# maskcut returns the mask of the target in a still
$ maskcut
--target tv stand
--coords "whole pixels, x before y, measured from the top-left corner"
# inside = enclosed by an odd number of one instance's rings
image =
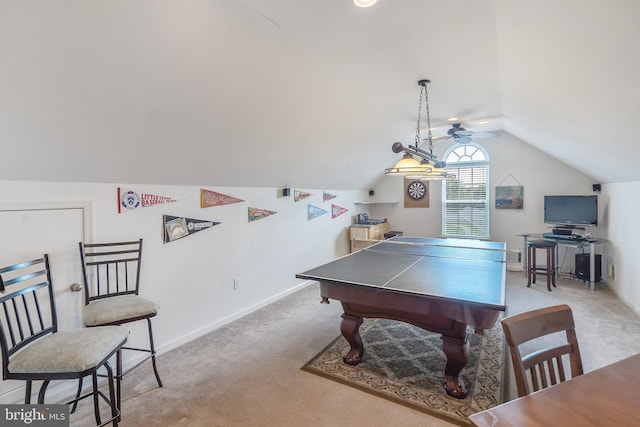
[[[589,249],[589,284],[592,292],[595,292],[596,276],[596,245],[605,245],[601,249],[607,250],[607,245],[609,241],[605,239],[585,239],[577,240],[562,238],[558,238],[554,241],[560,246],[566,246],[578,248],[581,254],[585,254],[585,249]],[[539,233],[528,233],[526,234],[520,234],[523,238],[523,249],[527,247],[527,241],[543,238],[552,239]],[[527,272],[527,257],[523,256],[523,272]],[[558,264],[559,251],[556,251],[556,267]],[[557,277],[559,268],[556,268],[556,277]],[[606,256],[599,258],[607,260]]]

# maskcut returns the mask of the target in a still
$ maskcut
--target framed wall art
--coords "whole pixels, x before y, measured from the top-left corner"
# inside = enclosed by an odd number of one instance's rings
[[[497,186],[495,190],[495,205],[496,209],[523,209],[523,192],[524,186]]]

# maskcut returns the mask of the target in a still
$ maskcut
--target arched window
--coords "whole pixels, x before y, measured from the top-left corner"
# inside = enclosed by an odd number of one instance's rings
[[[475,143],[453,145],[445,154],[446,171],[456,177],[443,181],[442,202],[442,235],[450,237],[489,238],[489,158],[487,152],[479,145]]]

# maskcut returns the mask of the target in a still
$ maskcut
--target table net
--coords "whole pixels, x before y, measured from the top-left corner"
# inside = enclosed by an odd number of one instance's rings
[[[499,242],[495,242],[475,240],[457,239],[417,238],[408,238],[404,237],[385,240],[363,249],[364,251],[406,255],[413,255],[426,257],[482,261],[506,262],[506,244]]]

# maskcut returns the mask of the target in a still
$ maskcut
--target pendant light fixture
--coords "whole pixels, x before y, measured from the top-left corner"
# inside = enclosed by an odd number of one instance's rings
[[[359,7],[365,8],[373,5],[378,1],[376,0],[354,0],[354,4]]]
[[[414,179],[429,180],[445,179],[453,177],[445,171],[446,164],[442,161],[439,161],[433,153],[433,141],[431,129],[427,87],[431,80],[424,79],[417,82],[420,88],[420,93],[415,141],[413,146],[404,147],[399,141],[392,145],[392,151],[396,153],[405,152],[404,157],[392,168],[385,169],[385,174],[391,176],[403,176]],[[423,97],[425,99],[428,135],[427,139],[428,143],[428,151],[423,150],[418,147],[420,140],[420,128],[422,104]]]

